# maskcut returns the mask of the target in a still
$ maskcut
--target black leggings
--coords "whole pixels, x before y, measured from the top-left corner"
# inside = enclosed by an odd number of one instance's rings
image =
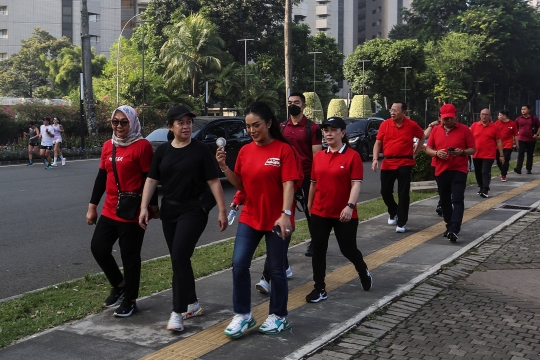
[[[91,242],[91,251],[96,261],[108,279],[111,286],[116,287],[125,280],[125,298],[131,300],[137,299],[140,281],[141,265],[141,251],[145,230],[141,228],[137,222],[122,222],[114,220],[104,216],[101,216],[98,221]],[[118,238],[124,272],[124,277],[112,255],[112,248]]]
[[[170,222],[162,221],[162,226],[165,238],[170,252],[173,271],[172,287],[173,291],[173,311],[178,313],[187,312],[187,306],[197,301],[197,297],[195,289],[195,280],[190,258],[193,254],[195,247],[207,224],[209,215],[200,208],[186,208],[176,223]]]
[[[365,273],[367,266],[360,251],[357,246],[356,238],[358,223],[358,219],[352,219],[347,222],[342,222],[338,219],[320,217],[312,214],[312,224],[313,236],[312,240],[313,248],[313,253],[312,260],[314,287],[318,290],[325,290],[326,257],[328,246],[329,236],[333,227],[335,235],[341,252],[355,267],[356,271],[360,274]]]

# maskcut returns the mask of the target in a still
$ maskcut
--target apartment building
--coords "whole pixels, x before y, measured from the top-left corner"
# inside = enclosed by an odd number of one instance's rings
[[[81,46],[81,0],[0,0],[0,60],[5,59],[19,51],[21,41],[30,37],[36,27],[46,30],[52,35],[58,38],[65,36],[69,38],[74,45]],[[129,21],[132,17],[145,9],[149,1],[123,0],[87,0],[91,45],[95,48],[97,53],[109,56],[110,47],[119,37],[122,29],[124,28],[122,35],[129,38],[132,34],[133,28],[137,25],[137,21]]]

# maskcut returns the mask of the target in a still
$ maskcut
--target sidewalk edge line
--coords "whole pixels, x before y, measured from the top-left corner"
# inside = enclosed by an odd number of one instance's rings
[[[531,211],[526,210],[522,210],[487,233],[481,236],[447,258],[436,264],[404,285],[385,296],[374,304],[370,306],[353,317],[343,322],[336,327],[286,356],[284,360],[296,360],[304,358],[313,354],[321,348],[356,326],[366,317],[383,307],[404,293],[410,290],[440,269],[444,265],[458,258],[471,249],[481,244],[496,233],[520,219]],[[540,206],[540,201],[539,201],[530,206],[533,208]]]

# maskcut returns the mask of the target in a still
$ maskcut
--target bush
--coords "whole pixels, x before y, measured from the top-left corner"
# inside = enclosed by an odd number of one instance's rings
[[[321,102],[317,94],[313,92],[305,92],[304,95],[306,99],[306,107],[304,111],[304,115],[309,119],[318,124],[321,124],[324,120],[324,114]]]
[[[362,118],[371,117],[373,113],[371,105],[371,101],[367,95],[355,95],[352,100],[349,112],[350,117]]]
[[[411,181],[415,182],[418,181],[425,181],[434,180],[432,169],[431,165],[432,157],[426,154],[425,150],[421,150],[416,157],[416,164],[412,167]]]
[[[344,118],[344,117],[348,117],[348,109],[346,103],[344,99],[332,99],[329,104],[327,112],[327,118],[334,117],[334,116]]]

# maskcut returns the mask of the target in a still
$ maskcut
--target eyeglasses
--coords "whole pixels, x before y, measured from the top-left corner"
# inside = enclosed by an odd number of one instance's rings
[[[111,124],[116,127],[120,125],[123,127],[125,127],[129,125],[129,121],[127,120],[119,120],[113,119],[112,121],[111,119]]]

